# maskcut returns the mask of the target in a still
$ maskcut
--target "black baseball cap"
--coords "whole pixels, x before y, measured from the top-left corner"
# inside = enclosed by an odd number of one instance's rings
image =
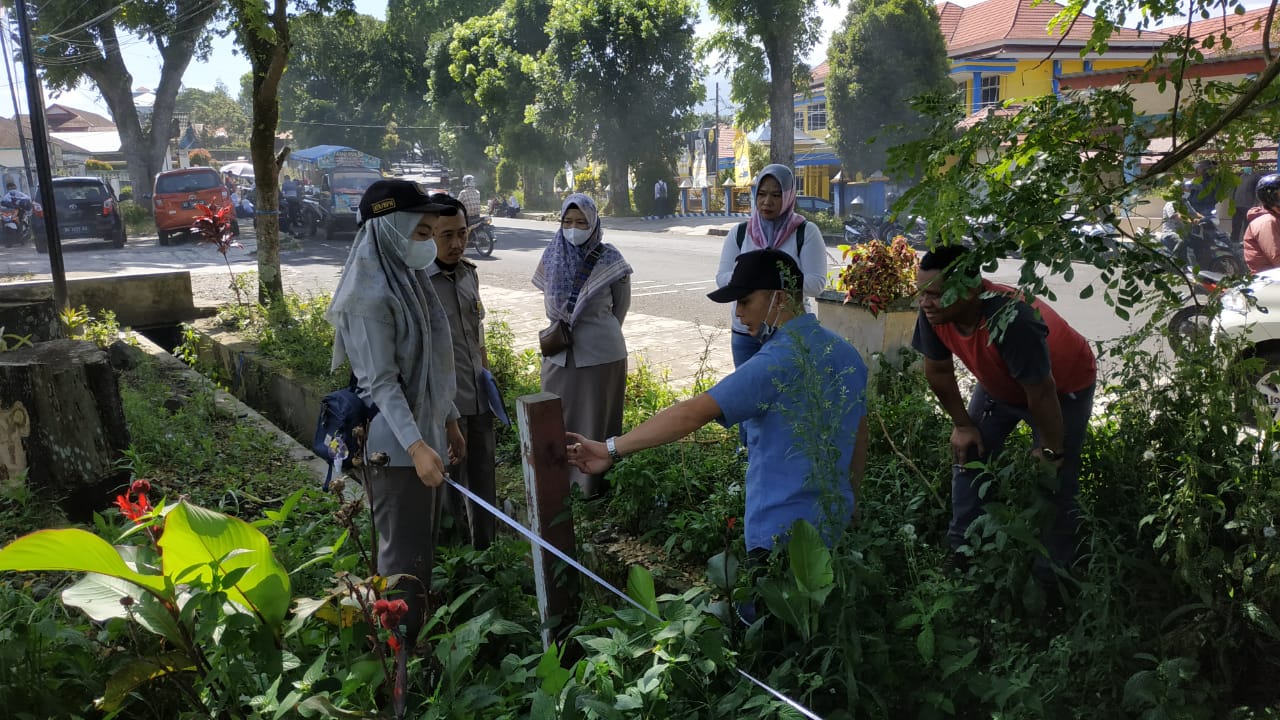
[[[742,254],[737,257],[735,267],[728,285],[708,294],[709,298],[718,303],[726,303],[736,301],[757,290],[799,290],[802,275],[795,259],[785,252],[774,249],[765,249]],[[788,288],[787,278],[791,282]]]
[[[451,204],[435,203],[425,189],[413,181],[394,179],[385,179],[374,182],[366,189],[359,204],[359,224],[363,225],[368,219],[396,212],[432,213],[442,215],[456,215],[459,209]]]

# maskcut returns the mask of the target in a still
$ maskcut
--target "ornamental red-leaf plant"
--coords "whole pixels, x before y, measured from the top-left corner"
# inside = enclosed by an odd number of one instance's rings
[[[400,622],[409,609],[405,600],[401,599],[392,600],[378,599],[373,606],[373,613],[380,626],[389,632],[387,643],[395,660],[393,688],[393,709],[396,718],[404,717],[406,706],[407,668],[408,653],[401,633]]]
[[[918,259],[914,251],[903,236],[896,236],[888,246],[874,239],[862,244],[851,246],[840,246],[846,264],[840,271],[837,287],[845,291],[845,302],[857,304],[865,307],[875,316],[892,306],[910,298],[915,294],[916,273],[918,268]]]
[[[237,296],[238,304],[243,304],[239,289],[235,281],[235,276],[231,268],[227,254],[231,248],[244,248],[236,239],[233,229],[234,210],[230,204],[217,209],[202,203],[196,206],[199,216],[194,220],[190,230],[206,242],[213,244],[222,255],[231,276],[231,285]]]

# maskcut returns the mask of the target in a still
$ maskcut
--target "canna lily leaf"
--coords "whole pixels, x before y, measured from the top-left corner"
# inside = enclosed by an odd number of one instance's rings
[[[180,645],[184,642],[181,629],[176,618],[163,604],[161,600],[129,581],[96,573],[89,573],[79,581],[62,592],[62,599],[65,605],[78,608],[95,621],[103,621],[113,618],[133,619],[149,631]]]
[[[163,598],[170,598],[172,593],[166,589],[166,579],[158,575],[144,575],[130,568],[115,547],[96,535],[81,529],[68,528],[37,531],[17,539],[0,551],[0,570],[25,571],[58,571],[91,572],[129,581]]]
[[[185,502],[178,503],[166,517],[164,532],[159,542],[165,576],[172,578],[182,577],[193,584],[212,584],[215,565],[221,577],[240,569],[246,570],[232,585],[223,589],[231,601],[248,609],[270,627],[277,628],[282,624],[290,603],[290,581],[285,570],[273,555],[267,538],[258,530],[242,520]]]
[[[104,710],[111,712],[118,710],[130,693],[148,682],[176,672],[188,672],[196,670],[190,659],[180,652],[171,652],[156,657],[135,659],[113,674],[108,680],[104,696],[95,700],[95,705]]]

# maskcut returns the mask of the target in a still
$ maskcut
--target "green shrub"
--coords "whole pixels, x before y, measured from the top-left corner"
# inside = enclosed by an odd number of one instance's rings
[[[842,220],[831,213],[826,211],[818,211],[804,216],[811,221],[818,225],[823,234],[830,234],[843,236],[844,232],[844,224]]]
[[[197,148],[188,152],[188,158],[190,166],[196,166],[211,167],[213,163],[212,155],[207,149]]]
[[[151,234],[156,232],[152,210],[149,206],[140,204],[133,200],[122,200],[118,204],[118,209],[125,224],[127,233],[132,236]]]
[[[111,164],[94,158],[88,158],[85,162],[85,167],[86,171],[111,171],[113,168]]]

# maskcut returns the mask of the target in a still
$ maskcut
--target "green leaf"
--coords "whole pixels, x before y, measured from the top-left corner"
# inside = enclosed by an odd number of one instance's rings
[[[922,658],[927,662],[932,662],[934,656],[935,646],[935,640],[933,628],[930,624],[925,624],[917,637],[917,648]]]
[[[177,620],[158,598],[129,581],[97,573],[89,573],[76,583],[62,592],[62,600],[66,605],[78,608],[94,620],[99,622],[114,618],[128,618],[137,621],[142,627],[176,644],[183,644],[183,635]]]
[[[813,594],[832,585],[834,578],[831,555],[816,529],[806,521],[800,520],[793,526],[792,534],[788,547],[792,570],[799,588],[802,592]]]
[[[1280,629],[1269,615],[1254,603],[1249,602],[1242,605],[1242,611],[1245,617],[1253,624],[1274,640],[1280,640]]]
[[[269,542],[261,532],[242,520],[184,502],[180,503],[167,515],[164,532],[159,542],[165,575],[171,577],[185,574],[194,582],[207,586],[212,580],[215,566],[221,576],[243,567],[249,569],[238,582],[225,589],[228,599],[252,611],[269,627],[276,628],[282,624],[290,602],[290,583],[288,575],[272,553]]]
[[[736,584],[739,563],[737,557],[727,552],[723,551],[709,558],[707,572],[710,582],[723,592],[731,591]]]
[[[621,694],[615,698],[614,709],[621,710],[638,710],[643,708],[643,702],[638,698],[634,696],[625,694]]]
[[[95,705],[109,712],[117,711],[131,692],[152,680],[160,678],[175,672],[190,672],[196,669],[184,653],[172,652],[151,658],[138,658],[129,662],[113,674],[107,681],[104,696],[95,701]]]
[[[17,539],[0,551],[0,570],[27,571],[61,571],[94,572],[127,580],[163,597],[168,597],[165,578],[154,575],[143,575],[129,568],[117,550],[103,539],[89,532],[78,529],[55,529],[38,531]]]
[[[656,600],[656,593],[652,575],[647,569],[638,565],[632,565],[628,571],[627,595],[655,615],[659,615],[659,609]]]

